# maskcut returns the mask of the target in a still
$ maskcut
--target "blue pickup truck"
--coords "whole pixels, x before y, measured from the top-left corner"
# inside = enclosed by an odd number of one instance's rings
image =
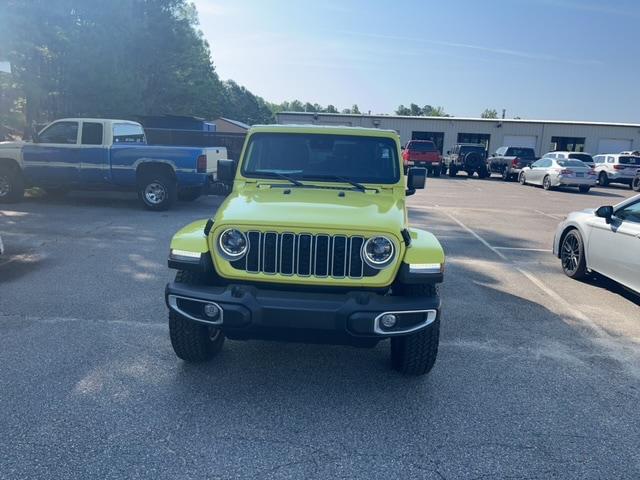
[[[195,200],[208,189],[214,179],[218,160],[227,158],[226,147],[200,148],[147,145],[143,127],[139,123],[123,120],[75,118],[54,121],[38,133],[33,143],[11,142],[0,143],[0,203],[20,201],[27,187],[40,187],[52,195],[59,195],[71,190],[135,190],[145,207],[151,210],[168,210],[177,199],[188,201]]]

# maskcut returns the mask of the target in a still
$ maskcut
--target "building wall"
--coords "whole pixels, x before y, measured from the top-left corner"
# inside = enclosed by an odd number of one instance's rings
[[[302,124],[335,125],[389,129],[398,131],[403,145],[410,140],[414,131],[444,132],[443,151],[451,150],[457,140],[458,133],[490,134],[489,152],[493,152],[503,145],[503,137],[513,135],[536,136],[536,153],[540,156],[551,150],[551,140],[553,136],[585,138],[585,151],[593,154],[600,153],[620,153],[618,152],[599,152],[598,147],[600,139],[629,139],[632,143],[631,148],[640,150],[640,125],[626,126],[598,124],[562,123],[507,120],[475,120],[435,117],[413,117],[296,113],[277,113],[277,122],[281,124]]]

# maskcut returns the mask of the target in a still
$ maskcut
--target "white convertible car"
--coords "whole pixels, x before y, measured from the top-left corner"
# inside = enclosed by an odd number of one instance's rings
[[[595,210],[591,209],[572,213],[558,226],[554,240],[553,252],[561,261],[562,268],[567,276],[578,280],[593,270],[616,281],[635,292],[640,293],[640,194],[614,206],[603,206]]]

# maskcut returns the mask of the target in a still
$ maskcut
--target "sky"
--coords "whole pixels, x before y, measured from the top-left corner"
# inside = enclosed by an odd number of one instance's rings
[[[332,104],[341,109],[357,104],[362,112],[392,114],[398,104],[442,105],[447,113],[457,116],[478,117],[485,108],[506,109],[507,118],[574,120],[640,123],[640,0],[323,0],[195,0],[202,30],[211,47],[214,65],[221,78],[233,80],[271,102],[297,99],[323,105]]]

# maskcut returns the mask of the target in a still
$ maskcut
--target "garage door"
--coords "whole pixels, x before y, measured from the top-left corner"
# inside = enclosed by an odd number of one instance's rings
[[[537,136],[511,135],[505,135],[503,141],[503,146],[523,147],[527,147],[535,149],[537,148]]]
[[[619,153],[623,151],[627,151],[631,150],[632,143],[632,139],[600,139],[598,145],[598,154],[607,153]]]

